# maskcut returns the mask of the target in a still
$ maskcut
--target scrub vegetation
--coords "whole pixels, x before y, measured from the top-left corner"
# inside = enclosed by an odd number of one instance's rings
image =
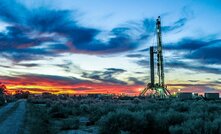
[[[63,133],[71,131],[78,132],[109,134],[118,134],[122,133],[127,134],[143,134],[147,133],[160,134],[203,134],[201,133],[208,134],[221,133],[221,100],[206,100],[202,99],[194,100],[180,100],[176,98],[162,99],[127,97],[112,98],[111,96],[89,97],[61,95],[57,96],[49,94],[46,94],[41,96],[29,96],[28,101],[29,108],[27,122],[26,120],[28,128],[31,133]],[[40,130],[37,128],[43,128]]]

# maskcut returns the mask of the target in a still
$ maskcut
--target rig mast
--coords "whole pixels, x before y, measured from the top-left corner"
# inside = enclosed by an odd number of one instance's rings
[[[158,64],[157,62],[158,70],[159,84],[160,86],[164,86],[164,74],[163,59],[162,47],[162,43],[161,28],[161,21],[159,16],[156,23],[157,33],[157,60]]]
[[[149,83],[145,89],[139,94],[142,96],[144,96],[148,90],[154,90],[156,95],[160,95],[158,96],[163,97],[170,95],[170,93],[165,85],[164,78],[164,66],[163,61],[162,44],[161,26],[161,22],[160,15],[156,21],[156,25],[157,39],[157,49],[155,52],[153,46],[151,46],[149,50],[150,50],[150,77],[151,83]],[[158,83],[155,83],[154,72],[154,54],[157,54],[157,67]]]

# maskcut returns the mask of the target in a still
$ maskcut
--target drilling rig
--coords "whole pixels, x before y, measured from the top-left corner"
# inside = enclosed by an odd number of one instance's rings
[[[164,66],[163,61],[162,44],[161,26],[161,22],[160,15],[156,21],[156,25],[157,41],[157,48],[155,51],[153,46],[150,46],[149,50],[150,54],[150,83],[148,83],[146,87],[140,94],[140,96],[144,96],[147,92],[149,90],[155,91],[154,92],[154,94],[161,97],[165,97],[171,95],[165,84],[164,77]],[[157,69],[158,83],[155,83],[155,73],[154,68],[155,70],[154,64],[155,66],[154,57],[155,53],[157,56]]]

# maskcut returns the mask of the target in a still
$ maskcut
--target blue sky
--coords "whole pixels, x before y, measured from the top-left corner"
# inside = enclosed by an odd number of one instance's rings
[[[152,45],[156,45],[155,28],[155,19],[160,15],[162,19],[164,52],[165,60],[166,82],[173,92],[180,88],[184,91],[194,91],[198,92],[207,91],[219,91],[219,85],[221,81],[220,73],[221,61],[220,57],[221,43],[221,26],[220,28],[221,1],[217,0],[169,0],[128,0],[83,0],[79,1],[69,0],[40,0],[36,1],[28,0],[4,0],[0,2],[0,29],[1,73],[0,80],[12,91],[19,89],[27,90],[37,93],[44,91],[52,91],[55,93],[87,93],[100,92],[126,93],[137,94],[149,81],[149,56],[148,48]],[[39,80],[39,82],[31,80]]]

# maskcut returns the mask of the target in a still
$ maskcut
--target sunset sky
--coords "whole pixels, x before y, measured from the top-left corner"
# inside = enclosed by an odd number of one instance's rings
[[[172,92],[178,89],[182,91],[205,92],[217,92],[221,91],[221,27],[221,0],[104,0],[0,0],[0,82],[6,85],[11,92],[20,89],[34,93],[40,93],[44,92],[77,94],[82,93],[113,93],[138,94],[145,86],[149,81],[149,46],[156,46],[155,21],[159,15],[162,19],[162,36],[164,52],[165,70],[165,80],[168,87]]]

